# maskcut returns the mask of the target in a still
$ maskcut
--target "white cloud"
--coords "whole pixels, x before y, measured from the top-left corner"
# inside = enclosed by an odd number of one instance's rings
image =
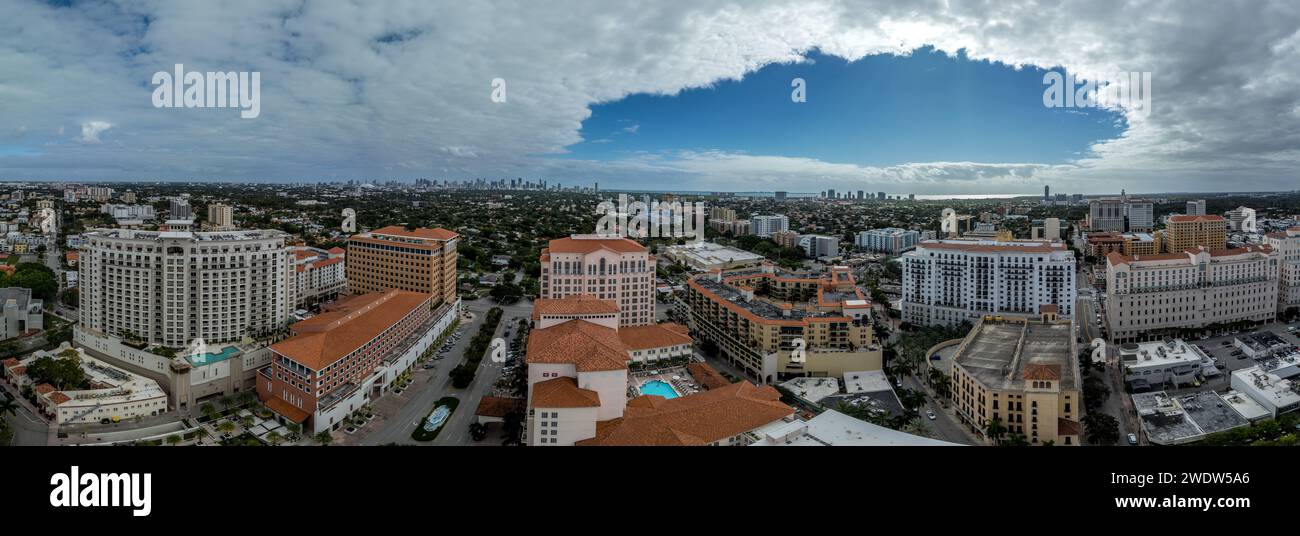
[[[81,124],[81,136],[79,139],[80,142],[86,144],[98,144],[102,142],[99,138],[100,134],[112,128],[113,125],[104,121],[88,121]]]
[[[1261,0],[1239,5],[1207,1],[1095,1],[966,3],[935,0],[905,4],[881,0],[726,1],[688,0],[627,4],[600,1],[535,3],[402,0],[363,3],[245,0],[219,4],[200,2],[108,2],[65,8],[7,1],[0,10],[1,123],[29,125],[28,141],[90,116],[114,126],[113,144],[95,144],[106,128],[83,128],[82,144],[51,144],[38,156],[0,158],[0,177],[74,178],[342,179],[366,176],[461,178],[530,176],[582,180],[620,169],[624,174],[600,180],[611,187],[672,180],[706,189],[735,183],[743,172],[792,190],[818,191],[828,179],[944,192],[978,188],[1038,191],[1045,180],[1061,191],[1131,191],[1294,188],[1300,146],[1300,3]],[[853,60],[872,54],[905,54],[922,45],[1012,65],[1063,66],[1078,72],[1152,71],[1155,87],[1152,115],[1128,114],[1131,126],[1122,137],[1097,144],[1086,158],[1061,167],[1035,163],[917,163],[876,169],[783,156],[706,153],[599,162],[550,158],[580,140],[579,129],[594,105],[637,93],[670,94],[741,77],[769,63],[801,61],[811,48]],[[179,62],[194,70],[256,70],[262,72],[262,115],[253,121],[210,110],[152,108],[150,76]],[[509,83],[509,102],[492,103],[490,81],[500,76]]]

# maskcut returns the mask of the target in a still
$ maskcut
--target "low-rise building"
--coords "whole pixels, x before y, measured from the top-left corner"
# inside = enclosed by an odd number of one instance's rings
[[[44,383],[35,391],[39,394],[41,411],[59,426],[121,421],[140,417],[160,415],[168,410],[168,396],[154,380],[111,365],[87,355],[82,349],[75,349],[65,342],[53,351],[38,351],[21,360],[5,359],[6,379],[18,389],[33,382],[25,373],[35,360],[46,358],[75,360],[85,374],[86,384],[83,388],[58,390]]]
[[[1139,343],[1126,343],[1119,345],[1119,355],[1120,363],[1123,367],[1125,381],[1134,387],[1134,391],[1156,388],[1169,384],[1174,387],[1191,384],[1206,372],[1207,368],[1217,373],[1213,360],[1194,345],[1187,343],[1180,339]]]
[[[1292,379],[1284,378],[1277,374],[1266,370],[1261,366],[1255,366],[1234,371],[1231,375],[1230,384],[1233,389],[1248,396],[1263,407],[1274,418],[1281,414],[1300,409],[1300,384]]]
[[[1213,391],[1205,391],[1172,397],[1163,391],[1132,395],[1134,406],[1142,424],[1143,431],[1149,442],[1156,445],[1178,445],[1198,441],[1211,434],[1249,425],[1250,421],[1236,411],[1240,404],[1230,402]]]
[[[807,420],[794,419],[773,423],[756,430],[755,434],[761,438],[749,446],[961,446],[956,444],[915,435],[870,423],[833,410],[827,410]]]
[[[855,242],[856,246],[867,251],[897,255],[914,247],[921,240],[919,231],[888,227],[890,228],[875,229],[862,231],[857,234]]]
[[[664,249],[664,256],[671,260],[682,263],[695,270],[702,271],[709,271],[714,269],[727,270],[757,265],[766,260],[764,256],[740,249],[709,242],[701,242],[670,246]]]
[[[0,339],[6,339],[18,336],[26,332],[44,329],[43,322],[43,301],[31,297],[32,293],[31,289],[19,287],[9,287],[0,289],[0,307],[3,307],[3,322],[0,322]]]

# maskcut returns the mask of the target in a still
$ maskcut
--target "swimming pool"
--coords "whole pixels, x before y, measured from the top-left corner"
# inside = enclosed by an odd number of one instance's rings
[[[201,366],[226,360],[239,353],[238,347],[233,346],[226,346],[218,353],[206,353],[196,359],[194,356],[187,356],[187,359],[195,366]]]
[[[640,385],[640,393],[643,395],[654,395],[663,397],[666,399],[672,399],[680,396],[669,384],[660,380],[651,380]]]

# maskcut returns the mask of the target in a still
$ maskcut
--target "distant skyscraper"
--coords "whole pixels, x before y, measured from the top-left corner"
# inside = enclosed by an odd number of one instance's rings
[[[788,230],[789,226],[789,221],[787,217],[783,215],[761,215],[751,217],[750,221],[751,229],[754,235],[762,237],[769,237],[774,233]]]
[[[1050,194],[1050,186],[1045,184],[1044,189],[1044,201],[1048,201],[1051,199]]]
[[[877,195],[879,200],[885,200],[886,198],[886,193],[884,192],[878,192],[878,194]]]
[[[1186,204],[1185,214],[1189,216],[1202,216],[1206,215],[1206,202],[1203,200],[1189,200]]]
[[[827,198],[830,199],[835,199],[836,197],[836,193],[834,189],[828,189],[827,192]]]
[[[208,217],[209,223],[214,230],[229,230],[234,228],[233,219],[233,207],[219,203],[208,204]]]
[[[857,198],[860,200],[865,199],[864,190],[858,190],[857,193]]]
[[[192,207],[189,205],[188,201],[182,198],[173,198],[170,203],[170,219],[178,220],[183,219],[193,219]]]
[[[783,191],[779,191],[775,192],[775,199],[778,201],[785,201],[787,197],[787,192]]]

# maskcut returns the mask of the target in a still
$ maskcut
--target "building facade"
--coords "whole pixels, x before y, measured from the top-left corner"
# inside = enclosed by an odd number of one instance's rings
[[[757,236],[766,238],[777,232],[789,230],[789,221],[786,215],[755,215],[750,218],[750,222],[751,232]]]
[[[989,314],[1035,314],[1043,305],[1056,305],[1062,318],[1072,318],[1075,305],[1075,255],[1064,243],[1034,241],[938,240],[924,242],[902,256],[902,320],[917,325],[955,325]]]
[[[458,234],[442,228],[420,228],[410,229],[400,226],[389,226],[348,237],[345,268],[348,292],[355,294],[378,292],[394,289],[433,295],[434,304],[457,302],[456,277]]]
[[[1279,264],[1279,277],[1278,312],[1285,312],[1294,308],[1300,308],[1300,227],[1294,227],[1283,232],[1269,233],[1265,236],[1265,243],[1277,252]]]
[[[899,255],[904,251],[913,247],[920,241],[920,233],[916,231],[896,228],[875,229],[862,231],[857,234],[855,242],[856,246],[871,252],[885,253],[891,255]]]
[[[1165,252],[1178,253],[1191,249],[1203,247],[1209,250],[1220,250],[1226,248],[1226,220],[1222,216],[1214,215],[1173,215],[1167,219],[1165,233]]]
[[[1216,327],[1238,322],[1266,322],[1275,318],[1277,308],[1279,261],[1278,254],[1267,246],[1250,246],[1243,248],[1213,251],[1200,249],[1176,253],[1146,256],[1128,256],[1112,253],[1107,258],[1107,322],[1113,343],[1135,342],[1170,336],[1181,336],[1184,332]]]
[[[540,298],[557,299],[575,295],[588,295],[604,300],[611,300],[618,304],[620,311],[620,325],[640,325],[653,323],[655,319],[654,277],[656,260],[646,247],[630,239],[601,237],[596,235],[575,235],[565,238],[551,240],[540,256],[541,269]]]
[[[345,249],[335,247],[329,250],[304,246],[291,246],[290,250],[294,265],[293,280],[294,290],[294,307],[305,307],[334,300],[346,290],[347,284],[345,266]]]
[[[124,229],[105,229],[86,233],[79,262],[80,288],[79,326],[94,333],[183,349],[199,338],[207,344],[238,341],[249,335],[272,333],[286,326],[293,301],[292,268],[284,232],[263,230],[203,233],[143,231]]]

